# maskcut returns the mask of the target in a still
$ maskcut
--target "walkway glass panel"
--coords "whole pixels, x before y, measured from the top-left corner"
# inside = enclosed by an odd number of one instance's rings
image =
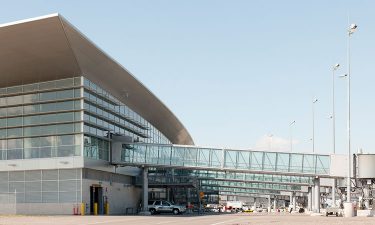
[[[329,176],[330,162],[330,156],[321,154],[292,153],[280,152],[268,152],[245,150],[224,149],[210,148],[202,148],[193,146],[167,145],[136,143],[122,145],[121,158],[121,162],[113,162],[118,164],[139,166],[162,167],[168,167],[195,170],[221,171],[234,172],[251,173],[298,176],[303,176],[310,177],[318,175],[323,176]]]

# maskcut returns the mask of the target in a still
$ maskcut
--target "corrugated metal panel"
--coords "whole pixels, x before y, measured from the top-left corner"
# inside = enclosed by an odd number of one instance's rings
[[[41,172],[40,170],[37,170],[33,171],[25,171],[25,177],[26,181],[34,181],[41,180]]]
[[[26,192],[25,198],[25,202],[28,203],[40,203],[41,201],[41,192]]]
[[[9,192],[14,192],[16,189],[17,194],[19,192],[23,192],[25,191],[24,182],[9,182]]]
[[[25,177],[24,175],[25,175],[24,171],[13,171],[9,172],[9,181],[24,181]]]
[[[39,181],[35,181],[37,182],[26,182],[25,185],[26,192],[41,192],[42,190],[41,186],[41,182]]]
[[[53,192],[54,191],[58,191],[58,182],[56,181],[42,181],[42,189],[43,193],[45,191],[49,191]]]
[[[60,181],[59,184],[59,191],[63,192],[66,191],[76,191],[77,187],[78,189],[78,184],[76,180],[70,180],[68,181]]]
[[[42,202],[45,203],[57,203],[58,201],[58,192],[42,192]]]
[[[8,172],[0,172],[0,181],[8,181]]]
[[[42,179],[45,180],[57,180],[58,178],[58,170],[42,170]]]
[[[73,203],[78,201],[78,196],[76,192],[59,192],[59,202],[62,203]]]
[[[1,182],[0,185],[0,192],[8,192],[8,182]]]
[[[65,170],[60,170],[59,173],[59,179],[62,180],[75,179],[79,178],[77,176],[77,169],[63,169]]]

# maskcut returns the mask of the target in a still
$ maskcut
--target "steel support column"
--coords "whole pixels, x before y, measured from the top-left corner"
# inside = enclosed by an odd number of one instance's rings
[[[312,201],[312,187],[308,187],[308,197],[307,195],[308,199],[308,211],[312,211],[312,204],[313,206]]]
[[[336,205],[336,192],[337,180],[334,178],[332,182],[333,182],[332,185],[332,192],[331,190],[332,198],[332,206],[335,207]]]
[[[142,188],[143,204],[143,213],[149,212],[148,211],[148,168],[146,167],[144,167],[142,173],[143,182],[142,183]]]
[[[319,177],[315,177],[317,178],[314,178],[314,213],[320,213],[320,181]]]

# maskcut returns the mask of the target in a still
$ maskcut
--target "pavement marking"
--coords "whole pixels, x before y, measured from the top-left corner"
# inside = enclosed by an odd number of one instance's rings
[[[235,218],[237,219],[228,220],[224,221],[211,224],[209,225],[217,225],[229,222],[232,222],[244,219],[242,218]]]
[[[78,224],[81,225],[88,225],[103,224],[109,223],[120,222],[127,222],[137,220],[139,221],[140,219],[140,217],[132,219],[123,218],[123,219],[112,220],[104,221],[99,221],[86,223]]]

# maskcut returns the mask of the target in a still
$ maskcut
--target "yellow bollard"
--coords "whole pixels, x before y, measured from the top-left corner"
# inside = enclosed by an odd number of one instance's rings
[[[109,203],[106,203],[105,206],[105,214],[108,215],[109,215]]]
[[[84,216],[85,214],[85,203],[81,203],[81,215]]]
[[[94,215],[98,215],[98,203],[94,203]]]

